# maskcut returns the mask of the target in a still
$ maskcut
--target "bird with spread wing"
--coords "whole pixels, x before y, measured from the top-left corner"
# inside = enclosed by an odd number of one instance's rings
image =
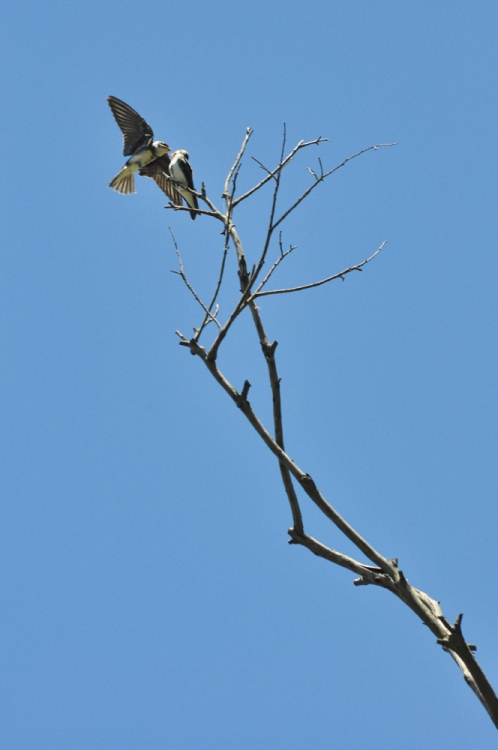
[[[175,171],[173,176],[170,170],[171,160],[169,154],[171,150],[167,144],[161,141],[154,141],[152,128],[135,110],[118,98],[109,95],[107,100],[116,121],[123,134],[123,154],[130,157],[117,175],[108,186],[123,194],[130,194],[135,193],[134,173],[138,171],[139,175],[151,177],[172,202],[176,206],[182,206],[182,195],[190,207],[198,208],[197,198],[184,187],[195,190],[192,178],[193,174],[188,161],[188,154],[184,151],[176,152],[173,156],[182,155],[180,159],[182,163]],[[182,154],[186,154],[187,168],[182,164],[185,160]],[[191,211],[191,217],[195,220],[196,213]],[[181,183],[176,187],[173,181]]]

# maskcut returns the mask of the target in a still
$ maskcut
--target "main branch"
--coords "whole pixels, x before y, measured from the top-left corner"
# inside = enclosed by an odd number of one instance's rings
[[[274,232],[285,220],[314,190],[339,169],[366,152],[396,144],[379,144],[362,150],[348,157],[332,169],[325,171],[320,158],[318,171],[308,168],[315,181],[277,218],[277,207],[283,170],[291,163],[298,152],[312,145],[321,145],[326,139],[320,138],[307,142],[301,141],[285,156],[286,135],[285,126],[279,163],[273,170],[258,162],[266,174],[262,181],[236,199],[237,180],[252,132],[248,127],[242,145],[224,183],[223,196],[226,210],[220,211],[206,193],[204,185],[200,194],[196,193],[209,209],[198,211],[223,223],[224,247],[217,282],[209,305],[205,305],[186,277],[180,253],[174,239],[182,279],[203,309],[204,319],[190,340],[177,331],[181,344],[201,360],[209,372],[228,395],[278,461],[282,481],[292,514],[293,526],[289,531],[290,543],[303,546],[319,557],[357,574],[355,585],[374,585],[388,590],[413,611],[435,636],[439,645],[453,657],[468,684],[480,700],[494,723],[498,728],[498,698],[474,656],[475,647],[466,643],[461,630],[461,614],[452,626],[444,616],[438,602],[427,594],[413,587],[399,568],[396,559],[390,560],[379,552],[347,522],[322,494],[311,476],[290,458],[285,449],[281,392],[276,357],[277,342],[268,338],[257,300],[265,296],[299,292],[320,286],[338,278],[343,279],[354,271],[360,271],[380,253],[385,242],[371,255],[363,261],[318,281],[287,288],[264,290],[265,285],[281,263],[295,247],[283,252],[281,234],[279,238],[280,254],[262,280],[258,280],[268,257]],[[268,429],[254,411],[248,399],[250,384],[247,379],[239,393],[217,366],[220,348],[238,318],[248,308],[256,330],[261,351],[266,363],[273,408],[273,430]],[[265,238],[250,273],[244,247],[233,220],[234,209],[243,201],[248,199],[270,181],[274,183]],[[298,490],[303,492],[372,565],[339,552],[308,535],[305,531]],[[219,297],[225,278],[225,265],[230,243],[234,247],[237,258],[237,271],[240,296],[223,324],[218,319],[218,304],[213,308]],[[200,345],[200,337],[209,322],[215,322],[218,330],[209,348]]]

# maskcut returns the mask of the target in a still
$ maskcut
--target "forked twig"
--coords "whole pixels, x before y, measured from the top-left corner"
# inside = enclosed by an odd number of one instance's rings
[[[257,291],[263,286],[263,282],[258,289],[252,294],[251,299],[276,294],[282,294],[300,291],[320,286],[338,278],[344,280],[344,276],[353,271],[361,271],[363,266],[375,258],[381,251],[387,242],[386,239],[377,250],[369,257],[360,263],[346,269],[340,272],[319,281],[297,287],[263,291],[264,292]],[[276,266],[282,258],[281,256],[274,265]],[[290,252],[289,250],[286,254]]]
[[[229,172],[225,181],[224,189],[222,197],[224,198],[228,197],[229,184],[233,174],[239,165],[243,156],[248,143],[251,136],[253,132],[252,128],[248,127],[246,129],[246,134],[240,150]]]
[[[298,151],[313,145],[318,145],[329,140],[330,139],[320,137],[308,142],[300,141],[284,159],[283,158],[277,167],[273,170],[255,186],[249,190],[244,194],[236,199],[233,204],[234,207],[261,188],[280,171],[291,162],[295,155]]]
[[[204,304],[191,285],[185,273],[183,264],[175,236],[171,227],[169,229],[172,237],[179,264],[180,270],[176,271],[172,270],[171,272],[180,276],[183,280],[185,284],[196,300],[205,312],[207,317],[211,320],[221,329],[221,325],[217,319]]]
[[[180,266],[179,274],[206,314],[202,325],[190,340],[177,331],[181,345],[200,358],[211,374],[240,410],[278,461],[284,487],[293,517],[293,528],[289,530],[290,542],[308,548],[313,554],[360,575],[354,582],[357,586],[374,585],[389,590],[413,611],[435,636],[444,650],[449,652],[460,668],[466,681],[482,703],[494,723],[498,728],[498,698],[474,656],[475,646],[466,643],[461,630],[461,615],[453,626],[446,620],[437,601],[425,593],[411,586],[398,566],[397,560],[389,560],[369,544],[337,511],[320,492],[312,477],[298,466],[285,451],[280,385],[275,356],[277,342],[268,339],[256,301],[258,297],[296,292],[320,286],[355,271],[359,271],[379,254],[386,242],[364,261],[326,278],[312,283],[284,289],[261,291],[280,263],[294,248],[283,251],[280,233],[279,241],[280,255],[254,291],[256,281],[265,261],[273,232],[312,191],[316,186],[350,161],[367,152],[396,144],[379,144],[362,150],[348,157],[326,173],[319,158],[319,171],[308,168],[315,181],[275,222],[276,207],[282,172],[299,150],[326,140],[321,138],[306,143],[302,141],[284,158],[285,130],[279,165],[271,171],[258,162],[267,174],[258,184],[238,198],[234,197],[241,161],[252,131],[247,129],[245,138],[238,155],[227,176],[223,197],[226,202],[226,213],[221,213],[207,197],[204,186],[200,196],[211,210],[204,212],[223,222],[225,239],[223,257],[215,291],[209,307],[204,305],[187,280],[175,238],[172,234]],[[254,411],[248,399],[250,384],[247,379],[239,393],[219,369],[217,359],[219,348],[235,321],[246,307],[249,307],[267,366],[273,406],[273,436]],[[234,208],[271,180],[275,181],[267,232],[257,264],[248,272],[245,251],[232,218]],[[325,545],[305,533],[299,501],[294,481],[323,513],[356,547],[373,565],[360,562]],[[221,325],[211,310],[221,289],[230,238],[234,244],[237,254],[241,294],[225,324]],[[218,326],[218,332],[209,350],[199,345],[199,334],[211,320]]]
[[[280,232],[279,243],[280,251],[280,255],[269,270],[267,274],[263,280],[259,285],[256,290],[252,295],[252,299],[255,299],[258,295],[259,291],[264,287],[278,266],[289,254],[295,250],[297,246],[290,246],[288,250],[283,251],[281,239],[281,234]]]
[[[315,177],[315,181],[295,202],[274,224],[273,229],[279,226],[287,217],[317,186],[327,178],[346,165],[350,161],[358,157],[371,150],[377,150],[381,148],[394,146],[398,143],[390,143],[386,144],[378,144],[365,148],[343,160],[342,162],[324,174],[323,169],[319,178],[313,171],[309,169]]]
[[[208,307],[208,311],[212,310],[218,296],[223,279],[229,244],[230,235],[226,232],[226,237],[220,270],[216,287],[211,301]],[[207,313],[201,325],[195,334],[194,339],[198,341],[202,332],[210,320],[210,312]]]

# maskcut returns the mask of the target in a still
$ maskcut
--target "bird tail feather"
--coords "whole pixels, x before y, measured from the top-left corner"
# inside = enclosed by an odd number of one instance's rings
[[[192,208],[197,209],[199,208],[198,203],[197,197],[188,190],[181,188],[177,186],[178,191],[179,191],[186,201],[188,205]],[[190,214],[192,220],[196,220],[195,219],[198,214],[195,211],[191,211]]]
[[[134,180],[134,173],[129,173],[124,175],[124,177],[121,172],[109,183],[109,187],[120,193],[125,194],[131,194],[136,193],[135,185]]]

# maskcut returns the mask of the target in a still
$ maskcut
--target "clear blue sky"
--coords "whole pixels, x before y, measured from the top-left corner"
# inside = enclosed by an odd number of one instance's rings
[[[104,98],[110,93],[127,101],[153,125],[157,137],[189,151],[196,178],[219,203],[223,182],[248,126],[255,130],[247,155],[275,164],[284,121],[290,144],[322,135],[330,142],[298,158],[286,176],[282,206],[308,185],[319,153],[327,168],[365,146],[396,140],[400,145],[364,155],[323,185],[285,226],[284,242],[299,245],[275,279],[280,284],[308,283],[363,259],[387,239],[385,251],[361,273],[309,293],[261,301],[269,333],[277,341],[288,451],[343,515],[386,556],[397,557],[410,582],[440,601],[448,620],[463,612],[463,628],[489,678],[498,688],[497,503],[497,44],[498,7],[493,2],[220,2],[17,2],[5,7],[1,27],[2,91],[1,416],[1,747],[6,750],[95,750],[346,749],[495,748],[496,731],[454,664],[415,617],[384,591],[353,587],[354,576],[286,543],[290,517],[274,459],[198,360],[178,345],[175,328],[188,335],[201,316],[178,277],[168,226],[176,233],[191,281],[208,297],[223,245],[213,221],[164,210],[165,199],[151,180],[139,179],[137,196],[121,197],[106,186],[122,165],[121,137]],[[219,362],[238,387],[249,378],[253,406],[267,420],[270,403],[255,334],[241,321]],[[241,212],[238,223],[251,263],[256,257],[268,211],[267,193]],[[307,532],[346,553],[351,547],[303,501]],[[258,166],[248,157],[240,179],[243,188],[260,178]],[[233,261],[222,314],[226,313],[236,282]]]

